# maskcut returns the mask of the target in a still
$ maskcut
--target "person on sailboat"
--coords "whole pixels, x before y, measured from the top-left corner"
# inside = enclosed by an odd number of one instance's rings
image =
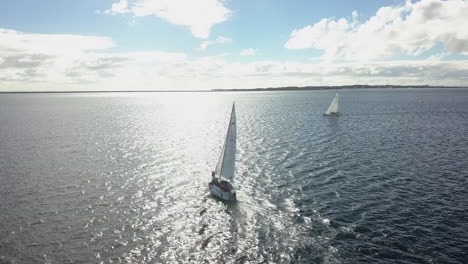
[[[217,185],[218,185],[218,182],[216,176],[215,178],[215,173],[216,172],[212,171],[212,181],[208,184],[210,185],[214,185],[212,184]]]

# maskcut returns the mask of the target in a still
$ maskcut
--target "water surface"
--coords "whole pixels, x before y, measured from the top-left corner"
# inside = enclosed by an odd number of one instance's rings
[[[13,263],[120,263],[464,263],[468,257],[468,89],[366,89],[340,91],[340,117],[322,117],[336,91],[181,93],[17,94],[1,94],[0,101],[0,262]],[[236,101],[238,136],[236,179],[238,203],[223,204],[209,195],[207,187],[225,136],[232,100]]]

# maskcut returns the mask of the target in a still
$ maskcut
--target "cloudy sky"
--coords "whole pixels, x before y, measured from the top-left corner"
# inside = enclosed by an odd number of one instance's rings
[[[388,84],[468,85],[468,0],[407,0],[338,0],[320,1],[298,0],[94,0],[65,1],[61,0],[16,0],[0,2],[0,91],[81,90],[168,90],[242,88],[319,85]]]

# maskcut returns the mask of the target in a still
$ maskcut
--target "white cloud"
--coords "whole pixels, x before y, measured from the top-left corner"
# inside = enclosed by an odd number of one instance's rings
[[[113,41],[105,37],[93,37],[73,35],[28,34],[10,30],[0,29],[0,91],[11,90],[15,91],[30,90],[127,90],[160,89],[164,90],[181,89],[243,88],[288,86],[362,84],[421,84],[444,85],[468,85],[468,61],[441,61],[435,60],[403,61],[329,63],[325,61],[304,63],[289,61],[258,61],[247,63],[230,62],[230,57],[225,54],[199,58],[191,58],[184,54],[160,51],[112,53]],[[67,52],[62,49],[46,47],[44,43],[50,43],[54,47],[63,47]],[[220,42],[226,41],[219,37]]]
[[[26,50],[32,53],[40,53],[53,54],[62,53],[67,54],[87,51],[108,49],[114,46],[113,42],[110,38],[104,37],[74,35],[60,34],[51,35],[43,34],[25,34],[19,31],[3,29],[0,28],[0,52],[8,50],[11,51],[22,51]]]
[[[430,56],[425,60],[434,60],[438,61],[442,60],[447,57],[453,54],[450,52],[440,52],[442,53],[437,53]]]
[[[203,51],[207,49],[207,47],[216,44],[222,44],[231,43],[232,41],[231,39],[226,37],[220,36],[219,36],[214,40],[210,40],[202,41],[198,49],[199,50]]]
[[[402,6],[389,6],[380,8],[375,15],[363,23],[358,23],[358,12],[353,12],[351,22],[344,18],[338,19],[324,19],[312,25],[292,31],[290,38],[284,46],[289,49],[301,49],[312,48],[324,51],[324,59],[366,60],[385,59],[398,55],[416,56],[428,51],[438,43],[442,43],[445,49],[451,52],[468,55],[468,32],[466,28],[468,9],[468,1],[458,0],[443,1],[439,0],[423,0],[415,3],[408,1]]]
[[[150,52],[116,53],[107,52],[115,45],[110,38],[104,37],[73,35],[43,34],[31,34],[19,32],[14,30],[0,29],[0,81],[14,81],[25,87],[38,82],[47,83],[60,83],[64,84],[77,83],[96,83],[104,78],[113,77],[123,69],[131,70],[140,68],[178,63],[186,58],[185,54],[154,51]]]
[[[190,28],[193,35],[198,38],[208,38],[213,25],[224,22],[229,18],[231,11],[223,5],[222,0],[199,0],[195,1],[177,0],[131,0],[130,2],[126,0],[119,0],[119,2],[112,4],[111,9],[106,11],[107,13],[116,14],[131,13],[136,16],[146,16],[153,15],[161,18],[173,24],[187,26]]]
[[[256,52],[255,49],[251,48],[247,48],[249,49],[245,49],[240,52],[240,55],[243,56],[251,56],[255,55]]]
[[[115,3],[113,3],[110,10],[106,10],[105,13],[118,14],[129,13],[130,11],[128,8],[128,1],[126,0],[119,0],[119,2]]]

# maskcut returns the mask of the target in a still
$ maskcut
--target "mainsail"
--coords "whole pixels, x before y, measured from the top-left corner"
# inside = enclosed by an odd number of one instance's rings
[[[234,175],[235,162],[236,142],[236,125],[235,106],[233,102],[232,110],[226,137],[220,157],[217,165],[215,171],[215,176],[223,177],[228,179],[232,179]]]
[[[338,113],[339,99],[338,93],[337,92],[333,100],[325,113],[327,115],[333,114],[337,114]]]

